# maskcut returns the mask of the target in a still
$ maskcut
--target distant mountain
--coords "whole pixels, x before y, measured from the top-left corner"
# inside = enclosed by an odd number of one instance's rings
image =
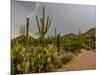
[[[82,33],[82,36],[87,37],[96,36],[96,28],[92,28],[90,29],[84,33]]]
[[[79,36],[73,33],[70,33],[65,35],[62,37],[69,38],[77,38]]]
[[[83,33],[81,33],[81,36],[84,37],[89,37],[97,35],[96,34],[96,28],[92,28],[87,31]],[[74,33],[68,33],[70,34],[66,34],[63,36],[61,37],[70,38],[77,38],[79,36]]]

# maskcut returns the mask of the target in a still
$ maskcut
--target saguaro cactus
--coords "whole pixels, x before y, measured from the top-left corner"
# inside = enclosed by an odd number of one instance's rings
[[[81,30],[79,28],[78,33],[79,37],[81,34]]]
[[[29,18],[27,18],[26,21],[26,44],[29,44]]]
[[[57,35],[57,30],[55,26],[55,39]]]
[[[48,15],[46,19],[45,17],[45,7],[43,5],[43,14],[42,19],[41,17],[38,21],[38,16],[36,16],[36,20],[38,28],[39,33],[38,31],[38,33],[41,39],[44,40],[45,36],[48,31],[51,24],[51,19]],[[44,42],[43,40],[42,43]]]
[[[20,31],[20,36],[25,35],[25,27],[26,26],[22,25]]]
[[[78,38],[81,43],[82,39],[83,39],[85,38],[81,36],[81,30],[79,28],[78,33]]]
[[[28,38],[29,34],[29,18],[27,18],[26,21],[26,25],[22,25],[21,29],[20,30],[20,36],[23,35],[27,36]]]
[[[26,21],[26,36],[30,35],[29,34],[29,18],[27,18]]]
[[[29,38],[29,18],[26,19],[26,24],[24,26],[23,24],[20,30],[20,36],[24,36],[24,37],[26,44],[28,44]]]
[[[22,29],[20,29],[20,36],[22,36]]]
[[[56,45],[59,53],[60,49],[60,34],[61,33],[57,34],[57,40]]]

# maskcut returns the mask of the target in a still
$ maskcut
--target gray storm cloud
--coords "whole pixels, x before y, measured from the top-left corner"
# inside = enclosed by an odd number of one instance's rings
[[[54,34],[54,30],[55,26],[57,28],[57,32],[62,34],[63,35],[69,33],[77,33],[79,28],[82,32],[84,32],[89,29],[96,26],[96,6],[94,5],[88,5],[66,4],[49,3],[42,3],[30,2],[26,2],[20,1],[22,2],[16,1],[12,1],[11,6],[11,36],[14,37],[19,35],[19,31],[21,26],[23,25],[26,20],[27,17],[30,17],[30,34],[34,36],[36,36],[36,34],[35,34],[38,30],[37,28],[36,21],[35,17],[36,15],[41,17],[42,15],[42,6],[45,6],[46,10],[46,16],[50,16],[52,20],[52,22],[48,33],[47,34],[47,35],[51,35]]]

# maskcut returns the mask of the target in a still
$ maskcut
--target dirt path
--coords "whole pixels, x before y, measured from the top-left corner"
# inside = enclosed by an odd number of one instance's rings
[[[80,54],[72,60],[72,62],[68,64],[64,64],[62,68],[56,70],[59,71],[70,71],[75,70],[73,71],[78,70],[89,70],[96,69],[96,52],[90,51],[82,50],[81,54]]]

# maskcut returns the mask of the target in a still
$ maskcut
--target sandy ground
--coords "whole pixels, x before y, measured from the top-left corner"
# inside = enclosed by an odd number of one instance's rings
[[[76,57],[68,64],[64,64],[62,68],[55,70],[58,71],[69,71],[82,70],[92,70],[96,69],[96,52],[93,52],[93,50],[89,51],[85,50],[81,50],[83,51]]]

